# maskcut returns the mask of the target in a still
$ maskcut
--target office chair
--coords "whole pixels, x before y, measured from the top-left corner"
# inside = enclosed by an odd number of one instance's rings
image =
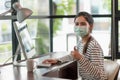
[[[118,63],[115,61],[109,60],[105,60],[104,63],[104,67],[105,71],[107,74],[108,80],[117,80],[120,67]]]

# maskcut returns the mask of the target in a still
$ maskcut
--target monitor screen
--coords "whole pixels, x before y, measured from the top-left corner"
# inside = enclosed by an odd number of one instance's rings
[[[22,40],[25,51],[27,52],[31,51],[34,47],[31,40],[29,33],[27,29],[27,24],[24,23],[19,26],[21,28],[18,28],[18,31]]]
[[[25,59],[32,58],[34,55],[35,57],[35,52],[34,45],[31,38],[28,30],[28,26],[27,26],[26,22],[19,23],[17,20],[15,23],[14,21],[14,28],[19,44],[20,48],[25,58]],[[17,54],[17,53],[16,52],[16,54]]]

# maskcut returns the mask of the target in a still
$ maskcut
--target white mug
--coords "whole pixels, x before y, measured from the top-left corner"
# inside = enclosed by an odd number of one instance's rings
[[[27,65],[27,70],[28,72],[32,72],[34,68],[34,63],[33,59],[27,59],[26,63]]]

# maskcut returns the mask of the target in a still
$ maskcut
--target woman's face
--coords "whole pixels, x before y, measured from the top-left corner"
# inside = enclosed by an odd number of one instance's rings
[[[83,38],[85,34],[86,35],[90,33],[91,33],[92,29],[92,25],[91,27],[89,24],[83,16],[79,16],[81,17],[77,17],[75,21],[75,27],[80,27],[78,28],[85,29],[81,32],[80,30],[81,33],[80,33]],[[84,31],[85,33],[82,32]]]
[[[90,25],[89,24],[83,16],[79,16],[81,17],[77,17],[75,21],[75,26],[86,26],[90,28]]]

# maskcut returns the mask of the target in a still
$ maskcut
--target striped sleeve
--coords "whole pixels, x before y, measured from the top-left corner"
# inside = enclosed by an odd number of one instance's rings
[[[69,55],[67,55],[63,57],[58,59],[60,61],[63,63],[64,62],[71,61],[75,60],[74,59],[70,53]]]

